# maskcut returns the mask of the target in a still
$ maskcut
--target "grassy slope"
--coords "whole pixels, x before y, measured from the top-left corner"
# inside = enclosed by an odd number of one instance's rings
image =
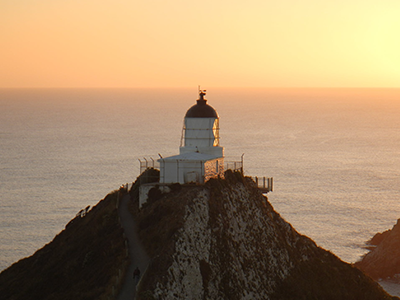
[[[125,242],[119,222],[116,208],[117,192],[113,192],[101,201],[83,217],[78,216],[68,223],[65,230],[58,234],[51,243],[47,244],[30,257],[25,258],[14,264],[0,274],[0,299],[55,299],[59,300],[66,299],[101,299],[111,294],[112,288],[116,281],[115,277],[119,269],[127,264]]]

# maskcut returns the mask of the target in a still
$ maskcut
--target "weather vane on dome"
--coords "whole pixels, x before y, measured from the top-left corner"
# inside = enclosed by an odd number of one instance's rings
[[[204,96],[206,95],[206,90],[202,90],[200,89],[200,85],[198,85],[198,91],[200,96],[200,100],[204,100]]]

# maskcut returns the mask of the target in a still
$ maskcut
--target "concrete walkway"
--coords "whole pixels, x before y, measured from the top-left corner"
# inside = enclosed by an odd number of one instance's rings
[[[134,282],[133,275],[134,271],[138,266],[142,276],[143,275],[148,265],[150,260],[140,242],[136,232],[136,225],[134,219],[132,215],[128,210],[128,204],[130,200],[130,195],[128,194],[121,198],[119,204],[118,213],[120,217],[121,223],[128,241],[129,252],[129,256],[131,263],[128,269],[125,280],[123,284],[117,299],[120,300],[131,300],[135,299],[136,286],[136,282]]]

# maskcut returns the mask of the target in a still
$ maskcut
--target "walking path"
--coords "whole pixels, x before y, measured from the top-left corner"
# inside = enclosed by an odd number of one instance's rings
[[[121,198],[118,209],[118,213],[120,217],[121,223],[128,241],[129,252],[129,256],[131,263],[128,269],[125,280],[118,296],[118,300],[131,300],[135,299],[136,286],[137,282],[133,279],[133,273],[137,266],[142,274],[143,275],[148,265],[150,260],[140,242],[136,232],[136,225],[134,219],[132,215],[128,210],[128,204],[130,200],[130,196],[131,195],[127,194]]]

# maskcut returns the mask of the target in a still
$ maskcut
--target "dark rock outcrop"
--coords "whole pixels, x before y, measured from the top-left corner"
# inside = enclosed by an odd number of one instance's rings
[[[379,245],[386,237],[390,234],[391,230],[387,230],[381,233],[376,233],[366,244],[371,246],[372,249]]]
[[[376,245],[376,247],[366,254],[361,261],[356,263],[356,266],[375,279],[383,279],[390,278],[398,281],[396,274],[400,274],[400,218],[392,229],[380,234],[376,234],[368,244]]]
[[[125,242],[122,230],[118,221],[118,216],[116,208],[117,192],[114,192],[101,201],[88,212],[88,208],[79,212],[76,217],[67,224],[65,229],[61,232],[48,244],[31,256],[21,260],[0,273],[0,300],[55,299],[59,300],[84,299],[106,299],[113,294],[113,290],[118,289],[118,276],[123,277],[119,270],[124,270],[128,262],[126,255]]]

